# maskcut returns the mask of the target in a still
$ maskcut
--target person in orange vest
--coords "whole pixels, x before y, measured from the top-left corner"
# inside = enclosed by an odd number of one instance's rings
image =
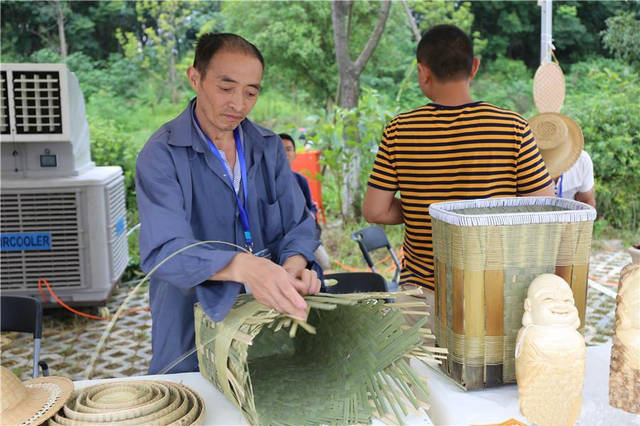
[[[298,184],[305,198],[307,207],[309,211],[316,221],[317,239],[320,240],[321,228],[317,221],[318,210],[316,204],[312,199],[310,188],[307,178],[303,175],[297,172],[292,170]],[[289,134],[281,133],[279,135],[282,141],[287,159],[291,167],[296,159],[296,149],[294,140]],[[316,250],[314,254],[319,265],[324,269],[328,269],[330,265],[329,262],[329,257],[322,243]]]

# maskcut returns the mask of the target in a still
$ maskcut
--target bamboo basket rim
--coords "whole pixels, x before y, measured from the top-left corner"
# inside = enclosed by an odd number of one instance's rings
[[[498,198],[465,200],[430,204],[429,211],[431,218],[456,226],[490,226],[556,223],[565,223],[594,221],[597,214],[594,208],[584,203],[569,199],[550,197],[502,197]],[[550,206],[562,208],[562,211],[539,212],[515,212],[507,213],[467,214],[455,213],[456,210],[476,208],[522,207],[524,206]]]

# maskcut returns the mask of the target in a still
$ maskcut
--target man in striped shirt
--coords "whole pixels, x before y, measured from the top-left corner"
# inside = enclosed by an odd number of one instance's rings
[[[433,247],[429,207],[432,203],[456,200],[514,196],[554,196],[553,185],[528,124],[519,114],[482,102],[473,102],[470,93],[470,82],[478,70],[479,59],[474,57],[472,42],[468,35],[455,26],[437,25],[424,34],[417,48],[418,82],[423,93],[434,102],[411,111],[400,114],[388,123],[384,130],[368,185],[363,206],[363,215],[368,222],[382,224],[405,224],[404,261],[400,285],[416,285],[424,289],[426,299],[432,299],[434,288]],[[401,198],[394,197],[398,191]]]

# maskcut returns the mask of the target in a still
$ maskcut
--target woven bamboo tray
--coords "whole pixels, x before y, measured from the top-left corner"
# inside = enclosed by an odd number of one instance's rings
[[[241,295],[226,318],[218,323],[212,321],[197,304],[195,308],[195,326],[200,372],[242,410],[249,423],[264,425],[362,424],[369,423],[376,417],[397,424],[406,415],[427,407],[426,383],[409,368],[407,356],[427,362],[437,362],[446,351],[424,346],[423,339],[431,332],[422,327],[427,317],[410,327],[406,325],[403,312],[417,308],[416,303],[393,304],[385,302],[384,298],[394,297],[392,293],[358,293],[354,294],[323,294],[305,297],[310,309],[307,322],[302,322],[276,312],[255,301],[251,295]]]
[[[597,212],[588,205],[572,200],[543,197],[517,197],[448,202],[432,204],[429,209],[432,220],[436,290],[436,308],[435,333],[438,346],[449,348],[447,360],[442,365],[443,371],[466,389],[474,389],[515,382],[515,362],[514,357],[515,337],[521,325],[523,306],[529,284],[540,273],[554,273],[565,279],[571,286],[582,327],[585,319],[587,280],[593,222]]]

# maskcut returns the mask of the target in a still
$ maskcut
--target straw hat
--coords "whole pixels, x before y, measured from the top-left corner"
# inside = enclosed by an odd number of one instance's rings
[[[0,367],[0,425],[38,425],[44,422],[56,413],[65,403],[73,391],[73,381],[63,377],[42,377],[21,382],[10,370],[4,367]]]
[[[181,384],[164,381],[119,381],[96,385],[76,391],[67,402],[61,411],[49,421],[49,425],[71,425],[78,426],[104,424],[116,424],[120,425],[137,424],[147,424],[162,425],[177,424],[185,426],[190,425],[200,425],[204,422],[205,410],[205,404],[199,395],[191,389]]]
[[[559,65],[554,62],[546,62],[539,66],[534,76],[533,85],[533,93],[534,103],[540,112],[559,112],[563,105],[565,94],[565,79],[562,71]]]
[[[572,118],[559,113],[547,112],[538,114],[529,119],[529,123],[544,161],[552,178],[558,177],[563,173],[570,169],[579,157],[584,145],[584,140],[582,131],[580,127]]]

